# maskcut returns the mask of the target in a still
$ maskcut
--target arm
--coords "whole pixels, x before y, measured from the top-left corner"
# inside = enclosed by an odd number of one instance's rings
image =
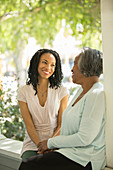
[[[60,103],[59,111],[58,118],[58,124],[57,128],[52,137],[54,137],[60,134],[61,125],[62,119],[62,115],[67,106],[68,102],[68,95],[67,95],[64,97],[63,98]],[[39,155],[41,153],[44,153],[47,149],[48,151],[47,142],[49,140],[44,140],[46,141],[39,142],[38,146],[37,144],[38,149],[39,153],[38,151]]]
[[[68,102],[68,95],[67,95],[64,97],[63,98],[60,103],[59,111],[58,116],[58,123],[57,128],[54,133],[52,137],[54,137],[58,135],[60,135],[61,124],[62,120],[62,115],[67,106]]]
[[[95,139],[99,132],[100,128],[102,125],[102,121],[104,116],[105,110],[105,99],[104,94],[102,91],[101,93],[96,95],[92,94],[86,99],[85,104],[83,111],[83,112],[80,125],[77,133],[65,136],[65,135],[56,136],[56,137],[48,139],[47,146],[49,149],[71,147],[83,147],[88,145],[91,144],[94,139]]]
[[[18,101],[19,103],[21,114],[23,119],[28,133],[31,139],[36,145],[37,146],[40,141],[40,140],[37,134],[33,123],[32,118],[29,111],[27,104],[27,103],[20,101]]]

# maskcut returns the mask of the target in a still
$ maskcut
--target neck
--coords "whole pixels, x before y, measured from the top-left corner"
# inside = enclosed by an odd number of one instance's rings
[[[86,77],[84,81],[81,85],[82,85],[83,91],[85,93],[96,83],[98,82],[98,77],[97,76],[93,76],[91,77]]]
[[[48,88],[49,80],[47,79],[38,79],[38,86],[39,86],[41,90],[46,89]]]

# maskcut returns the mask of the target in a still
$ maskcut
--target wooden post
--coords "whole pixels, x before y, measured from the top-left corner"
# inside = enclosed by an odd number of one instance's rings
[[[107,117],[106,126],[106,153],[107,163],[107,167],[112,167],[113,169],[113,0],[101,0],[101,13],[102,31],[102,42],[104,57],[104,83],[106,98],[107,106],[107,110],[106,119]]]

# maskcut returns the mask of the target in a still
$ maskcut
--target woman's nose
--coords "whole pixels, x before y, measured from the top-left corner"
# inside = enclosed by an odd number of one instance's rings
[[[46,67],[49,71],[51,69],[51,65],[47,64],[49,65],[46,65]]]
[[[73,68],[72,67],[71,72],[73,72]]]

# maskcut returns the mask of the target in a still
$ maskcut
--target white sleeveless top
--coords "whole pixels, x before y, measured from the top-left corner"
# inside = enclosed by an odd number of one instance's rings
[[[66,96],[68,93],[67,88],[62,85],[57,89],[55,91],[55,88],[49,88],[49,84],[48,87],[48,92],[47,99],[45,103],[44,107],[41,106],[37,95],[33,95],[35,94],[35,90],[34,90],[32,85],[25,85],[18,90],[18,95],[17,99],[26,103],[27,103],[28,107],[30,112],[38,135],[40,139],[41,140],[45,140],[51,137],[53,134],[57,126],[57,121],[58,111],[60,106],[60,102],[64,96]],[[33,143],[26,130],[25,140],[24,138],[23,147],[21,153],[21,154],[26,151],[29,150],[37,150],[37,148],[35,144]]]

